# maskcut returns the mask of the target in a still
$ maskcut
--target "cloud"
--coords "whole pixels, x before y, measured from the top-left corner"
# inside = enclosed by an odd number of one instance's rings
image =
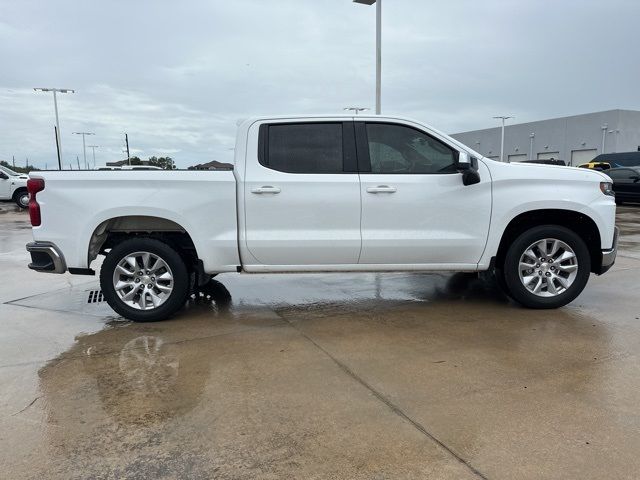
[[[78,93],[58,96],[65,164],[82,157],[82,140],[73,131],[93,131],[98,163],[121,158],[125,131],[129,134],[131,150],[142,157],[170,154],[181,167],[216,159],[225,162],[231,160],[237,119],[264,113],[342,112],[343,106],[374,106],[374,47],[375,9],[344,0],[208,1],[181,3],[159,0],[94,2],[21,0],[0,5],[0,57],[4,61],[0,79],[0,159],[30,160],[40,165],[55,163],[54,120],[51,94],[34,93],[32,86],[75,88]],[[507,113],[523,121],[614,108],[640,108],[637,92],[640,64],[634,62],[635,22],[640,13],[640,3],[629,0],[613,0],[605,5],[595,0],[548,0],[427,2],[416,0],[385,1],[383,16],[383,112],[411,116],[449,132],[492,126],[492,115]]]

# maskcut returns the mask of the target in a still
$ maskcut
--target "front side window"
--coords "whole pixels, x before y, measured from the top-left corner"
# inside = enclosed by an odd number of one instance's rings
[[[266,126],[266,150],[259,162],[271,169],[289,173],[313,174],[320,173],[343,173],[343,127],[341,123],[303,123],[299,124],[273,124]]]
[[[401,125],[378,123],[367,123],[366,129],[368,140],[371,173],[407,174],[429,174],[456,173],[457,152],[440,141],[416,129]]]

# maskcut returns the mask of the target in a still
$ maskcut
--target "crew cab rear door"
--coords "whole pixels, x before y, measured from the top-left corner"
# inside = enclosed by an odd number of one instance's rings
[[[480,259],[486,245],[491,213],[491,183],[488,168],[479,161],[480,184],[464,186],[461,173],[457,171],[458,152],[455,146],[418,126],[407,122],[371,121],[355,122],[358,159],[360,167],[362,208],[362,250],[359,263],[377,265],[412,265],[429,269],[473,269]]]
[[[246,271],[253,271],[252,265],[280,266],[286,270],[290,266],[314,266],[320,270],[323,265],[356,264],[360,253],[360,189],[356,158],[353,122],[338,119],[317,121],[271,121],[259,125],[258,144],[255,150],[248,145],[244,187],[245,240],[247,249],[252,258],[242,258]]]

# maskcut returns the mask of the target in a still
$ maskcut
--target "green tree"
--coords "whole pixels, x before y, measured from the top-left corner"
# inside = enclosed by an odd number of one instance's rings
[[[173,160],[170,156],[164,157],[159,157],[153,156],[148,159],[149,165],[159,167],[166,170],[172,170],[176,168]]]
[[[7,162],[5,161],[0,161],[0,165],[1,165],[10,169],[18,173],[29,173],[30,171],[34,171],[39,170],[39,169],[31,165],[27,165],[26,167],[13,166]]]

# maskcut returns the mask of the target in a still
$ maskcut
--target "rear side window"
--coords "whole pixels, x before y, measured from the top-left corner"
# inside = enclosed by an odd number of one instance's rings
[[[263,125],[260,130],[262,150],[259,155],[260,163],[265,167],[283,172],[306,174],[343,173],[343,123],[301,123],[299,124],[279,124]]]

